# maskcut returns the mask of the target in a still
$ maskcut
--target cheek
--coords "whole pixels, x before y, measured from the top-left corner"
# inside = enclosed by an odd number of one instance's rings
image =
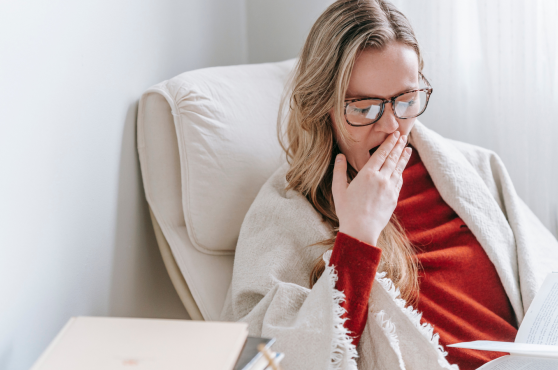
[[[352,138],[356,141],[353,145],[359,146],[357,145],[361,144],[365,144],[366,140],[370,135],[371,129],[371,127],[357,127],[351,126],[347,124],[346,126],[349,133]]]
[[[342,123],[348,132],[349,133],[349,137],[358,142],[352,145],[357,145],[361,142],[365,141],[369,134],[372,127],[363,127],[361,128],[352,126],[347,123],[344,117]],[[333,115],[331,110],[330,116],[333,127],[334,135],[336,139],[339,137],[339,133],[337,127],[334,123]],[[341,144],[342,149],[349,149],[344,147],[345,145]]]

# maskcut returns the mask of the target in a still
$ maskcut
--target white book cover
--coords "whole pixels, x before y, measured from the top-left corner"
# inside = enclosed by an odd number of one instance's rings
[[[552,273],[548,275],[528,310],[526,315],[519,329],[514,342],[478,341],[459,343],[447,346],[489,351],[508,352],[511,356],[504,356],[482,366],[477,370],[558,370],[558,273]]]
[[[94,317],[75,317],[70,320],[30,370],[119,370],[123,369],[134,370],[183,370],[187,369],[232,370],[247,338],[248,332],[246,323],[210,322],[183,320],[121,318]]]

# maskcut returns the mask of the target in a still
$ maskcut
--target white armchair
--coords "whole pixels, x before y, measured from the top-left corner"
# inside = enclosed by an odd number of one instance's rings
[[[192,319],[218,320],[225,300],[232,276],[234,252],[243,218],[260,188],[266,180],[285,160],[277,139],[276,123],[279,104],[287,76],[295,62],[291,60],[287,62],[210,68],[187,72],[156,85],[146,91],[140,100],[138,116],[138,148],[144,186],[158,243],[169,275],[185,307]]]

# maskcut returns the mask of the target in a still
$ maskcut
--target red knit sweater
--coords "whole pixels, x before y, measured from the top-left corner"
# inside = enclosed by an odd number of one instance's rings
[[[513,341],[517,332],[517,324],[511,305],[493,265],[472,232],[450,207],[444,202],[415,149],[403,174],[404,183],[395,212],[409,239],[416,248],[416,255],[421,266],[419,274],[420,291],[417,308],[423,314],[422,321],[431,324],[440,335],[440,343],[444,345],[465,341],[482,340]],[[337,289],[344,291],[347,300],[343,303],[348,319],[344,325],[354,334],[354,344],[358,343],[366,322],[367,302],[382,250],[339,232],[329,264],[335,265],[338,274]],[[446,347],[448,362],[459,364],[460,370],[472,370],[504,354],[497,352],[488,352]]]

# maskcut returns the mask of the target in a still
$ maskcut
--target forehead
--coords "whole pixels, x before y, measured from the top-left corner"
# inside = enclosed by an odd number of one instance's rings
[[[392,42],[382,49],[366,49],[359,54],[355,62],[346,94],[346,99],[352,98],[373,97],[389,98],[407,90],[419,87],[418,77],[419,67],[418,58],[416,53],[413,48],[404,44],[397,42]]]

